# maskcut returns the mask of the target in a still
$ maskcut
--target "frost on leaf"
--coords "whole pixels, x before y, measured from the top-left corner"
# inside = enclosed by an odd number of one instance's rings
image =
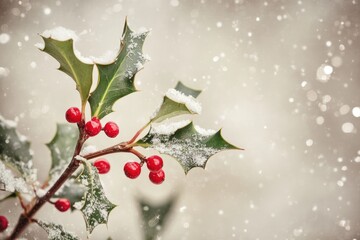
[[[112,107],[115,102],[121,98],[136,91],[134,83],[135,74],[140,70],[148,58],[142,53],[142,47],[145,39],[149,32],[146,31],[138,33],[133,32],[125,22],[123,33],[123,38],[121,42],[120,50],[116,58],[109,64],[96,64],[99,71],[99,81],[97,87],[91,94],[89,101],[91,108],[92,116],[96,116],[100,119],[112,112]]]
[[[87,188],[81,202],[75,203],[75,207],[80,209],[83,214],[85,220],[88,233],[91,233],[94,229],[94,228],[100,224],[107,224],[108,218],[109,213],[117,206],[110,202],[105,195],[103,188],[100,181],[97,169],[88,162],[83,162],[83,166],[84,168],[82,173],[79,177],[79,181]]]
[[[8,169],[6,167],[3,163],[4,162],[0,162],[0,183],[3,183],[3,190],[10,192],[14,192],[27,193],[31,192],[28,185],[23,178],[17,177],[14,176],[12,172]],[[2,188],[2,187],[0,187],[1,190]]]
[[[194,167],[200,167],[204,168],[209,158],[215,154],[223,150],[240,149],[240,148],[234,146],[225,141],[221,135],[221,131],[220,130],[216,132],[211,130],[206,130],[194,125],[191,122],[185,126],[180,127],[174,132],[174,124],[164,124],[156,127],[152,127],[147,135],[141,139],[135,144],[147,148],[152,148],[160,152],[160,153],[169,155],[175,158],[183,168],[186,173]],[[166,131],[167,127],[169,131]]]
[[[23,178],[27,182],[34,182],[36,179],[36,171],[33,167],[32,158],[32,152],[30,148],[30,143],[25,136],[20,135],[16,130],[16,123],[9,120],[5,120],[0,114],[0,160],[4,169],[5,169],[5,166],[15,174]],[[20,179],[10,176],[9,172],[5,170],[1,172],[0,183],[1,181],[5,186],[5,188],[12,189],[16,191],[21,189],[25,190],[22,186]],[[3,181],[8,181],[6,182],[2,182]],[[13,182],[13,180],[17,182]]]
[[[197,90],[192,89],[186,86],[179,81],[177,85],[174,89],[169,89],[165,95],[162,103],[160,107],[153,115],[151,122],[161,122],[169,118],[184,114],[197,114],[201,113],[201,104],[195,98],[202,92]]]
[[[77,236],[72,233],[68,232],[64,230],[63,226],[54,223],[50,223],[38,220],[37,223],[37,224],[45,230],[48,234],[48,239],[51,240],[81,240]]]

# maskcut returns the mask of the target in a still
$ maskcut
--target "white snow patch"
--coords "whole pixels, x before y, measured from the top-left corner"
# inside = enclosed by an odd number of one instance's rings
[[[93,62],[95,62],[101,64],[107,64],[111,63],[116,59],[118,52],[119,51],[109,51],[111,50],[107,51],[101,56],[99,57],[90,56],[89,58],[91,58]]]
[[[18,192],[24,193],[28,193],[30,192],[27,184],[23,178],[18,178],[14,176],[12,172],[8,169],[6,167],[4,163],[0,161],[0,183],[2,183],[3,184],[6,191],[13,192],[17,191]]]
[[[204,136],[208,136],[212,135],[216,133],[216,131],[212,129],[204,129],[197,125],[193,126],[195,127],[196,131],[200,134]]]
[[[43,50],[45,46],[44,43],[36,43],[34,46],[41,50]]]
[[[59,26],[49,30],[46,30],[40,35],[46,38],[52,38],[61,41],[70,40],[68,39],[73,39],[74,41],[78,40],[78,37],[74,31],[63,27],[61,26]]]
[[[9,120],[5,119],[1,114],[0,117],[0,124],[6,124],[4,125],[10,128],[15,128],[17,127],[17,123],[14,121]]]
[[[189,124],[191,122],[188,120],[185,120],[181,121],[172,123],[162,124],[151,128],[151,134],[166,135],[171,135],[175,133],[175,131]]]
[[[92,57],[86,57],[81,54],[80,51],[78,51],[74,46],[74,53],[77,58],[81,61],[87,64],[92,64],[94,63]]]
[[[87,145],[89,146],[86,146],[81,150],[80,155],[81,155],[83,156],[94,152],[98,150],[97,149],[96,146],[92,145]]]
[[[188,109],[194,113],[200,114],[202,109],[201,105],[195,98],[190,95],[188,96],[180,92],[175,89],[170,89],[166,92],[166,96],[172,100],[179,103],[185,104]]]

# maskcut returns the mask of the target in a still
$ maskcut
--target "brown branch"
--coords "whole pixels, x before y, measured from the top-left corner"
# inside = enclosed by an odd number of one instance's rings
[[[43,197],[37,198],[33,206],[28,206],[30,207],[28,212],[25,212],[20,215],[18,222],[14,229],[12,233],[7,239],[10,240],[14,240],[19,237],[22,233],[32,221],[34,215],[40,210],[43,205],[49,201],[49,200],[67,180],[77,169],[80,165],[79,161],[74,158],[79,154],[83,145],[87,138],[87,136],[84,132],[83,128],[84,124],[84,120],[82,122],[78,124],[80,134],[77,143],[73,156],[72,160],[64,172],[54,184],[47,192]]]

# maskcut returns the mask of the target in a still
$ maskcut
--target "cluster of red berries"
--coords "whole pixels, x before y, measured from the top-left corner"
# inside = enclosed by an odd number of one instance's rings
[[[112,138],[116,137],[119,133],[119,129],[117,124],[113,122],[107,122],[103,128],[100,122],[100,121],[97,117],[93,117],[91,120],[85,123],[85,132],[86,132],[88,136],[94,136],[100,133],[102,129],[108,137]],[[80,110],[76,107],[72,107],[67,110],[65,115],[66,119],[69,123],[78,123],[80,122],[82,118],[82,114]]]
[[[165,174],[162,168],[163,166],[163,159],[159,156],[155,155],[147,158],[146,161],[147,168],[150,170],[149,177],[150,181],[155,184],[161,184],[165,179]],[[128,178],[133,179],[137,178],[140,174],[142,165],[137,162],[127,162],[124,166],[124,170],[125,174]],[[99,174],[107,174],[110,170],[110,163],[105,159],[101,158],[96,160],[93,164],[97,169]],[[71,204],[69,200],[65,198],[59,198],[54,204],[57,209],[61,212],[65,212],[70,208]],[[1,215],[0,218],[0,232],[3,225],[7,227],[7,219],[3,220]]]
[[[162,169],[163,165],[163,161],[161,157],[156,155],[147,158],[146,161],[147,168],[150,170],[149,177],[150,181],[155,184],[161,184],[165,179],[165,174],[163,170]],[[137,162],[127,162],[124,167],[124,171],[126,176],[129,178],[134,179],[138,177],[140,175],[141,171],[141,166],[142,165]]]
[[[149,177],[150,181],[154,183],[155,184],[161,184],[165,179],[165,174],[163,170],[162,169],[163,165],[163,161],[161,157],[156,155],[147,158],[146,161],[147,168],[150,170]],[[127,177],[131,179],[135,179],[136,178],[140,175],[142,166],[140,163],[136,162],[127,162],[124,166],[124,172]],[[97,160],[92,164],[97,168],[99,174],[105,174],[109,172],[110,170],[110,163],[105,159],[102,158]]]
[[[8,219],[4,216],[0,216],[0,232],[2,232],[6,230],[8,226]]]

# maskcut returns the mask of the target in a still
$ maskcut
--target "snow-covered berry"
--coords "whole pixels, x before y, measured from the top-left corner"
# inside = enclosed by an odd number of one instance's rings
[[[105,133],[108,137],[112,138],[116,137],[119,133],[119,128],[117,124],[115,123],[110,121],[105,124],[104,129],[103,129]]]
[[[69,123],[77,123],[81,121],[82,115],[80,110],[76,107],[72,107],[67,110],[65,115],[66,119]]]
[[[156,172],[150,172],[149,174],[149,178],[152,183],[157,184],[161,184],[165,179],[165,174],[163,170],[160,170]]]
[[[6,230],[8,226],[8,219],[4,216],[0,216],[0,232],[2,232]]]
[[[156,172],[163,168],[163,161],[161,157],[157,155],[153,155],[153,156],[148,157],[146,161],[147,167],[151,172]]]
[[[137,162],[127,162],[124,166],[124,172],[127,177],[133,179],[137,178],[140,175],[141,171],[141,167],[139,163]]]
[[[61,198],[59,199],[55,202],[55,206],[60,212],[64,212],[68,210],[70,208],[71,204],[69,200],[65,198]]]
[[[98,134],[101,130],[101,124],[99,119],[95,117],[92,118],[92,119],[85,124],[85,132],[90,136],[94,136]]]
[[[94,163],[93,165],[96,167],[100,175],[101,174],[105,174],[109,172],[110,170],[110,163],[105,159],[97,159]]]

